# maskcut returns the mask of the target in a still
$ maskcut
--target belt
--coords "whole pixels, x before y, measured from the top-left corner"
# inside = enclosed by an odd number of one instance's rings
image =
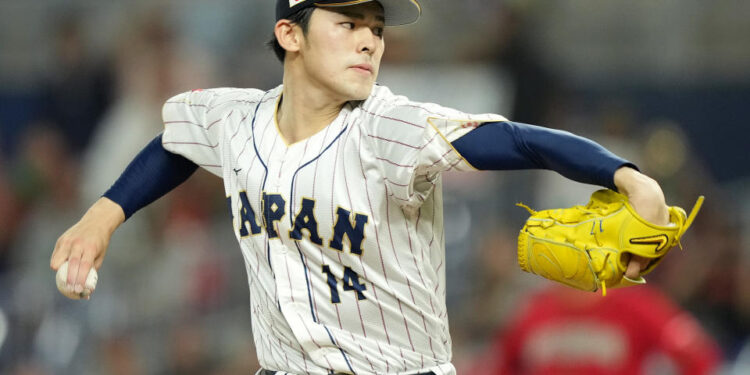
[[[258,372],[258,374],[256,375],[276,375],[277,373],[277,371],[262,369]],[[415,375],[436,375],[434,372],[430,371],[429,372],[414,374]],[[340,373],[336,373],[338,374],[333,374],[336,375],[344,375]]]

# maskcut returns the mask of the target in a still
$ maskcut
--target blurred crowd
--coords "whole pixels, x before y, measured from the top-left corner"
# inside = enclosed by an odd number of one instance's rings
[[[435,102],[467,111],[500,113],[513,120],[568,130],[591,138],[633,162],[661,183],[669,204],[690,208],[700,194],[708,197],[699,217],[681,243],[685,251],[674,250],[648,278],[649,286],[611,292],[609,297],[559,288],[540,278],[521,272],[516,263],[516,234],[527,214],[513,205],[520,201],[539,209],[584,203],[597,187],[570,182],[550,172],[517,171],[497,173],[448,174],[444,177],[448,300],[455,364],[460,373],[553,373],[740,374],[750,372],[750,199],[748,162],[737,140],[750,138],[750,129],[743,125],[750,113],[750,57],[744,61],[745,78],[718,74],[690,86],[685,80],[652,80],[650,73],[638,80],[628,71],[584,79],[571,58],[554,65],[560,47],[548,45],[553,29],[541,27],[556,14],[572,14],[566,7],[537,1],[479,1],[446,2],[423,0],[424,18],[414,27],[389,30],[380,82],[415,100]],[[170,194],[133,216],[115,233],[100,274],[97,290],[90,301],[69,301],[57,292],[48,261],[56,240],[109,187],[136,153],[161,130],[161,104],[170,96],[189,89],[223,86],[271,88],[281,81],[281,68],[263,44],[271,34],[273,2],[257,0],[114,2],[94,6],[91,2],[44,0],[45,6],[19,1],[0,2],[0,162],[0,374],[250,374],[258,368],[251,331],[247,283],[241,254],[232,234],[220,180],[202,170]],[[605,10],[588,1],[591,14],[610,17]],[[582,351],[588,367],[570,362]],[[627,55],[629,46],[623,45],[611,53]],[[717,31],[716,40],[736,40]]]

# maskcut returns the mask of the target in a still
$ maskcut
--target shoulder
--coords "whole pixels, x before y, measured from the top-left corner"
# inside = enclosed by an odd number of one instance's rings
[[[434,103],[414,101],[405,96],[394,94],[387,86],[375,85],[368,99],[361,104],[361,116],[365,122],[376,123],[387,123],[391,122],[412,124],[424,127],[434,120],[442,120],[454,122],[473,122],[508,121],[505,117],[493,113],[471,114],[449,107]]]
[[[462,112],[438,104],[414,101],[405,96],[394,94],[388,87],[380,85],[375,85],[369,97],[362,105],[363,112],[372,116],[380,117],[385,116],[389,119],[404,120],[408,119],[417,122],[422,122],[430,117],[448,117],[457,115]]]
[[[388,133],[395,132],[404,136],[411,134],[417,135],[429,125],[429,119],[437,117],[443,118],[455,116],[458,111],[432,103],[424,103],[411,100],[407,96],[393,94],[390,89],[384,86],[376,85],[368,98],[359,107],[359,118],[361,126],[373,132],[380,133]]]
[[[438,132],[451,133],[451,141],[484,122],[497,121],[508,121],[502,116],[490,113],[482,114],[471,114],[448,107],[433,103],[413,101],[404,96],[394,94],[385,86],[376,85],[367,100],[360,105],[360,113],[359,118],[363,127],[372,133],[396,135],[400,137],[413,138],[429,133],[429,128],[435,128]]]
[[[200,92],[205,92],[213,97],[215,101],[225,99],[225,100],[248,101],[256,101],[261,100],[263,96],[269,94],[272,90],[267,91],[251,88],[239,88],[226,87],[222,88],[216,88],[197,91]]]
[[[169,99],[165,103],[165,107],[171,105],[187,105],[193,107],[202,108],[206,110],[210,110],[218,107],[237,106],[256,104],[265,98],[273,95],[277,88],[267,91],[250,88],[243,88],[224,87],[220,88],[198,89],[187,91],[176,95]]]

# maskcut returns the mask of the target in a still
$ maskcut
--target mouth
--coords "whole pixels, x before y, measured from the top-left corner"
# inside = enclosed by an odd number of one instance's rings
[[[372,65],[368,64],[360,64],[350,67],[350,68],[360,73],[369,75],[373,73],[373,70]]]

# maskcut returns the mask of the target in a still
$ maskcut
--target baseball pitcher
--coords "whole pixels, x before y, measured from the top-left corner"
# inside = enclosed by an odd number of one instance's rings
[[[667,206],[659,185],[627,162],[591,141],[568,133],[512,122],[497,114],[468,114],[441,105],[411,101],[375,83],[385,47],[384,28],[416,22],[422,10],[417,0],[277,0],[273,47],[284,68],[283,83],[270,90],[223,88],[188,91],[168,99],[163,107],[164,130],[134,160],[106,194],[58,240],[50,262],[54,270],[69,261],[67,287],[80,294],[90,268],[101,266],[112,232],[132,214],[179,185],[200,166],[223,179],[225,196],[231,209],[233,229],[244,258],[249,288],[254,340],[263,374],[454,374],[445,297],[445,253],[441,172],[538,168],[554,170],[571,179],[619,191],[643,220],[664,227],[678,215]],[[623,250],[617,261],[618,273],[606,280],[639,280],[654,258]],[[585,286],[596,291],[595,274]]]

